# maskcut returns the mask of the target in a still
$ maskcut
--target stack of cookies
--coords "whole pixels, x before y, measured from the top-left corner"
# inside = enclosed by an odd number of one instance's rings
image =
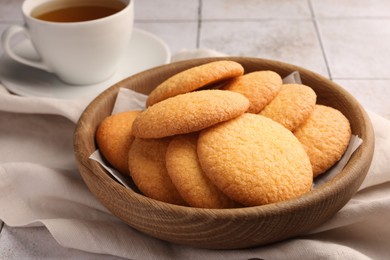
[[[262,205],[287,200],[303,195],[311,190],[313,179],[330,168],[341,158],[349,143],[351,131],[348,119],[336,109],[322,105],[316,104],[316,94],[309,86],[298,84],[283,84],[281,76],[272,71],[257,71],[244,74],[244,68],[237,62],[225,60],[209,63],[188,69],[169,78],[154,89],[148,97],[145,111],[130,111],[116,114],[106,118],[99,126],[96,135],[97,144],[105,159],[116,169],[123,174],[131,177],[135,184],[144,195],[154,199],[173,204],[204,208],[229,208]]]

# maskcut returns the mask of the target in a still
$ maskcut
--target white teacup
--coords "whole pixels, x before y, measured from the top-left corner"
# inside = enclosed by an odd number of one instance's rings
[[[5,52],[15,61],[56,74],[61,80],[69,84],[78,85],[85,85],[97,83],[106,80],[115,72],[126,49],[132,32],[134,16],[134,0],[26,0],[22,6],[22,11],[25,22],[25,26],[13,25],[6,29],[2,36],[2,44]],[[123,4],[123,8],[115,13],[101,18],[84,21],[63,22],[42,20],[41,14],[58,9],[77,6],[111,6],[114,2]],[[20,56],[13,52],[10,42],[13,36],[19,33],[23,33],[29,38],[41,58],[41,61],[30,60]]]

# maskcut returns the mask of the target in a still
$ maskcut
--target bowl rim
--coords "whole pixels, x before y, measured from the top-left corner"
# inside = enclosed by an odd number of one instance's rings
[[[374,147],[374,134],[370,119],[362,107],[352,95],[336,83],[316,73],[301,67],[284,62],[260,58],[235,56],[228,56],[226,57],[200,58],[190,60],[196,63],[205,63],[220,60],[249,61],[255,63],[268,63],[275,67],[284,67],[290,70],[296,70],[300,72],[303,84],[307,75],[314,77],[324,81],[355,104],[355,113],[361,120],[364,138],[363,142],[357,150],[352,155],[346,166],[333,178],[310,192],[298,197],[284,201],[264,205],[238,208],[218,209],[200,208],[170,204],[147,197],[123,186],[109,176],[105,169],[98,163],[89,159],[80,150],[81,143],[78,137],[82,127],[80,121],[87,120],[87,116],[92,109],[96,107],[108,97],[116,96],[120,87],[126,87],[127,81],[138,77],[141,77],[148,73],[159,73],[160,70],[168,66],[178,66],[189,61],[189,60],[181,61],[163,65],[138,73],[115,84],[103,92],[90,103],[82,114],[76,126],[74,140],[75,155],[79,163],[90,170],[96,177],[101,178],[115,189],[126,190],[127,194],[141,203],[151,205],[158,207],[162,210],[174,211],[187,214],[206,214],[207,216],[214,215],[217,219],[235,218],[252,216],[258,218],[260,214],[277,215],[283,212],[290,212],[297,209],[303,209],[313,204],[325,200],[326,198],[352,184],[356,178],[361,178],[359,187],[364,179],[366,174],[360,177],[359,169],[365,167],[365,163],[372,160]],[[353,161],[353,166],[349,163]]]

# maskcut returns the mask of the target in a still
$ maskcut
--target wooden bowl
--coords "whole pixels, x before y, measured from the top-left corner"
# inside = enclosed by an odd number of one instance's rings
[[[371,123],[366,113],[357,101],[343,89],[331,81],[317,74],[302,68],[285,63],[255,58],[229,57],[227,58],[207,58],[184,61],[161,66],[130,77],[114,85],[101,94],[86,108],[77,125],[74,137],[74,146],[79,170],[87,186],[97,199],[115,215],[132,227],[153,237],[172,242],[197,247],[219,249],[235,249],[262,245],[303,234],[323,223],[331,217],[347,203],[364,180],[372,159],[374,147],[374,137]],[[314,89],[318,96],[317,103],[333,107],[341,111],[350,121],[352,133],[362,138],[364,142],[354,153],[344,169],[335,177],[318,188],[298,198],[282,202],[260,206],[232,209],[204,209],[173,205],[148,198],[131,189],[127,189],[114,180],[98,163],[87,158],[97,149],[95,141],[95,132],[100,122],[111,113],[119,88],[127,88],[147,94],[161,82],[174,74],[194,66],[221,59],[233,60],[242,64],[246,73],[258,70],[272,70],[284,77],[294,71],[299,71],[303,82]]]

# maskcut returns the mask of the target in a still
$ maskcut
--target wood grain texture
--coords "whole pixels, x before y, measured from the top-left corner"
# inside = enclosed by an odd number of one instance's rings
[[[325,222],[346,204],[358,189],[366,175],[372,159],[374,148],[374,136],[369,118],[358,102],[347,92],[339,86],[324,77],[302,68],[284,63],[256,58],[233,57],[209,58],[184,61],[161,66],[135,75],[116,84],[101,94],[86,108],[77,125],[74,137],[74,147],[80,173],[88,187],[98,200],[109,209],[112,213],[132,227],[154,237],[173,242],[203,248],[226,249],[242,248],[263,245],[302,234]],[[87,158],[97,148],[94,137],[97,126],[103,119],[110,114],[117,94],[120,87],[128,88],[147,94],[161,82],[176,73],[194,66],[221,59],[233,60],[243,64],[246,73],[259,70],[272,70],[284,77],[294,71],[300,71],[303,83],[313,88],[318,97],[317,102],[340,110],[350,120],[352,133],[362,138],[363,143],[352,156],[348,164],[335,178],[304,196],[287,201],[262,206],[232,209],[202,209],[173,205],[149,199],[131,189],[127,189],[112,179],[98,163]]]

